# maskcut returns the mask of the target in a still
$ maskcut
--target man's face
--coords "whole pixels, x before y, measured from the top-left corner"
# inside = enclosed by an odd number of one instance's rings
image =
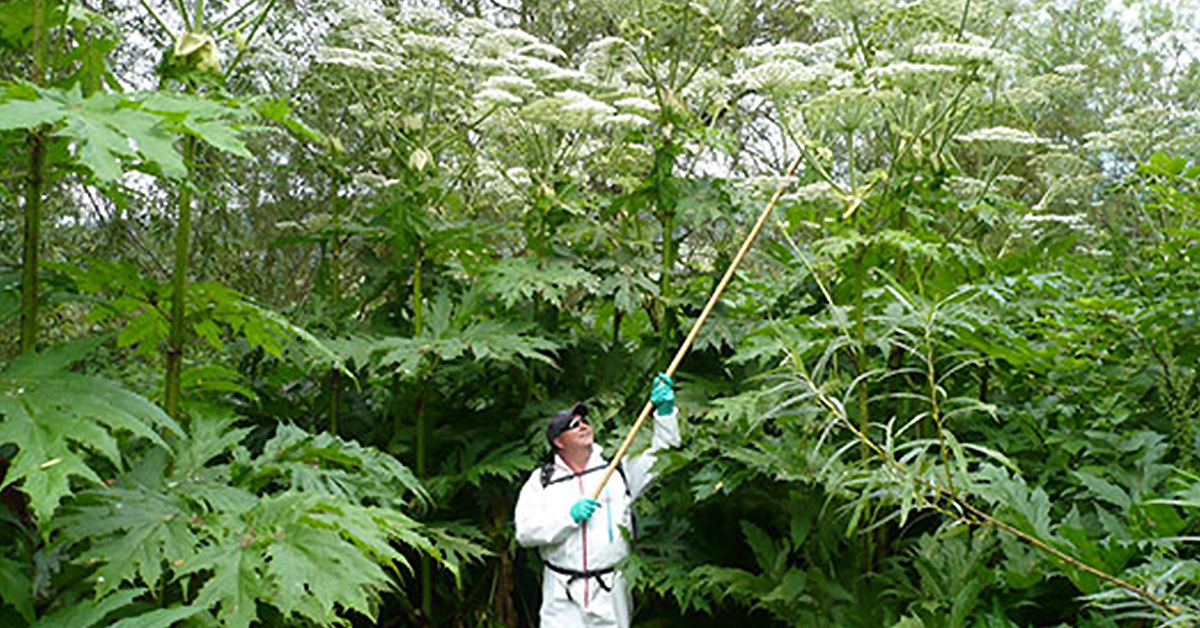
[[[594,433],[584,417],[574,416],[570,425],[573,425],[573,427],[562,432],[555,441],[555,445],[560,449],[571,450],[583,448],[590,448],[594,441]]]

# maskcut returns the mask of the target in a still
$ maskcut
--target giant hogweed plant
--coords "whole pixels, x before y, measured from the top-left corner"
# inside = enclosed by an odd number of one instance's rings
[[[865,333],[860,333],[851,308],[837,306],[817,275],[816,298],[830,300],[826,311],[768,323],[749,335],[731,366],[759,363],[771,370],[758,387],[708,402],[715,422],[695,421],[688,451],[668,455],[667,473],[687,467],[688,508],[702,508],[716,495],[739,500],[744,537],[753,562],[682,543],[652,543],[646,556],[629,561],[637,585],[675,598],[681,607],[713,612],[729,601],[766,611],[787,622],[835,619],[851,623],[905,622],[915,626],[963,625],[979,613],[1007,625],[1016,610],[998,611],[995,600],[1027,599],[1036,605],[1046,572],[1063,573],[1079,601],[1106,615],[1149,613],[1166,621],[1192,618],[1193,558],[1184,541],[1188,524],[1171,505],[1186,505],[1188,497],[1172,498],[1169,439],[1150,429],[1109,437],[1022,416],[1021,408],[1007,406],[1028,393],[1026,380],[1062,351],[1052,334],[1074,334],[1072,324],[1102,329],[1085,275],[1006,277],[935,298],[910,291],[878,270],[874,275],[881,286],[865,293]],[[855,554],[832,528],[867,531],[884,541],[873,549],[885,559],[876,568],[907,615],[881,616],[839,602],[883,593],[843,563]],[[797,498],[790,519],[765,515],[755,495],[786,490]],[[962,587],[953,587],[924,561],[964,565]],[[1025,445],[1030,430],[1071,453],[1046,457]],[[705,526],[660,523],[680,538],[697,541]],[[871,369],[859,372],[855,350],[860,337],[868,339]],[[871,384],[870,422],[860,421],[859,387]],[[1081,398],[1077,412],[1104,413],[1106,400]],[[1045,311],[1064,318],[1061,331],[1046,324]],[[1034,396],[1059,397],[1052,382]],[[910,547],[916,562],[890,557]],[[709,394],[722,395],[720,385],[698,382]],[[795,261],[796,271],[813,270],[812,261]],[[853,593],[828,584],[840,576]],[[1085,343],[1069,349],[1088,356]],[[1177,483],[1181,491],[1190,485],[1185,475]],[[969,564],[989,565],[993,573]]]
[[[196,406],[185,431],[151,403],[104,379],[67,370],[89,347],[86,343],[23,356],[3,372],[6,401],[0,407],[0,440],[17,451],[4,482],[30,496],[31,519],[4,522],[14,533],[40,529],[40,535],[15,534],[2,559],[5,571],[0,594],[19,614],[18,625],[45,626],[169,626],[185,620],[191,625],[246,627],[261,617],[271,621],[305,620],[321,626],[342,625],[351,613],[374,617],[381,593],[401,586],[413,555],[427,555],[456,575],[464,562],[481,557],[483,550],[463,535],[416,522],[411,516],[427,504],[428,494],[410,470],[386,454],[326,434],[314,435],[281,423],[259,452],[244,447],[249,429],[235,427],[235,417],[220,409]]]

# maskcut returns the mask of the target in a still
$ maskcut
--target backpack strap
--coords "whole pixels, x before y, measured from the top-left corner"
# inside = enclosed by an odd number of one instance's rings
[[[555,467],[554,462],[549,462],[542,467],[540,478],[543,488],[548,487],[550,485],[573,480],[588,474],[607,469],[607,465],[600,465],[585,469],[578,473],[573,473],[557,478],[553,478]],[[617,466],[617,471],[621,477],[625,486],[625,492],[628,497],[631,493],[623,462]]]

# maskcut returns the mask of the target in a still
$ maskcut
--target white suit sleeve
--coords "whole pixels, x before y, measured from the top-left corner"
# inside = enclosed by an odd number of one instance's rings
[[[654,431],[649,448],[640,454],[627,458],[624,464],[630,492],[632,498],[637,498],[655,477],[651,470],[655,462],[657,451],[679,445],[681,441],[678,423],[678,408],[670,414],[663,417],[654,412]]]
[[[514,518],[518,543],[524,547],[534,547],[558,543],[567,538],[578,526],[570,515],[570,504],[565,505],[549,500],[540,480],[540,471],[535,471],[522,488],[516,506]]]

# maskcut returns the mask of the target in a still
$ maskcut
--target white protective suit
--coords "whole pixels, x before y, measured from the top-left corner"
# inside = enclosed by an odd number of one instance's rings
[[[624,579],[611,568],[630,551],[619,527],[629,529],[631,522],[631,501],[639,496],[651,480],[656,450],[679,445],[680,439],[676,411],[666,416],[656,416],[651,446],[644,453],[624,459],[624,474],[613,472],[600,497],[601,505],[584,525],[577,524],[570,515],[571,507],[579,500],[593,495],[603,476],[608,463],[595,445],[584,472],[576,476],[556,454],[548,483],[543,487],[542,468],[535,470],[523,487],[516,506],[515,523],[518,542],[521,546],[538,549],[545,563],[540,614],[540,628],[627,628],[630,624],[630,598]]]

